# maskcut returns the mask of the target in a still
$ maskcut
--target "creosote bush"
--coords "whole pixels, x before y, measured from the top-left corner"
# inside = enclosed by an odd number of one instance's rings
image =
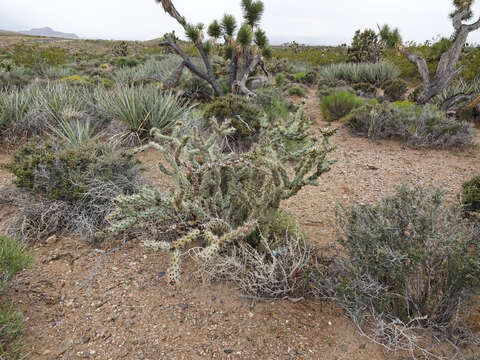
[[[204,117],[205,121],[210,122],[214,119],[221,123],[228,119],[231,121],[231,125],[236,131],[235,135],[244,137],[253,135],[258,132],[260,125],[260,120],[261,113],[260,109],[249,101],[246,97],[232,94],[230,94],[219,98],[205,108]]]
[[[472,308],[472,301],[480,292],[480,240],[468,223],[462,219],[460,207],[449,207],[444,203],[442,191],[419,184],[399,186],[394,194],[385,198],[377,205],[362,205],[339,209],[337,213],[338,239],[345,249],[345,256],[336,260],[341,269],[334,288],[335,297],[343,303],[356,322],[361,325],[363,317],[374,317],[373,331],[364,330],[375,340],[399,350],[417,351],[421,349],[420,344],[412,345],[412,340],[416,337],[408,330],[431,329],[450,339],[454,343],[462,342],[466,333],[463,328],[465,317]]]
[[[404,140],[410,147],[424,147],[443,148],[471,146],[475,135],[474,125],[447,117],[445,113],[432,105],[422,106],[405,102],[392,104],[388,103],[376,104],[368,104],[356,109],[343,120],[355,134],[373,139],[379,139],[398,138]]]
[[[333,121],[338,120],[349,114],[352,110],[363,105],[365,101],[361,99],[350,93],[340,91],[327,96],[322,99],[321,104],[322,113],[327,121]]]
[[[479,214],[476,216],[480,218],[480,175],[477,175],[462,185],[462,202],[464,206],[466,211]]]
[[[357,83],[352,85],[352,87],[357,93],[357,95],[362,96],[371,97],[375,97],[377,93],[377,88],[373,85],[369,83]]]
[[[399,101],[404,100],[406,94],[408,90],[408,86],[406,82],[404,80],[400,79],[393,79],[387,81],[383,84],[382,85],[383,90],[384,88],[385,96],[391,101]]]
[[[3,196],[8,198],[18,209],[18,216],[13,220],[12,233],[23,236],[27,241],[37,241],[54,234],[62,234],[71,231],[85,238],[90,238],[107,223],[106,215],[112,211],[114,198],[119,195],[131,194],[137,191],[139,186],[138,174],[140,170],[138,163],[131,154],[125,151],[116,152],[109,145],[92,142],[73,145],[58,141],[41,144],[26,144],[14,154],[12,162],[4,167],[17,177],[14,181],[17,188],[9,191],[4,189]]]

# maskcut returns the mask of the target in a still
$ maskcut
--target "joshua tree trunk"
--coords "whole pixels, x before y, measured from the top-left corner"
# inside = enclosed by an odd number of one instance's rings
[[[422,79],[424,89],[417,100],[420,103],[424,104],[434,97],[442,92],[463,70],[463,66],[458,67],[458,62],[463,48],[470,33],[480,28],[480,19],[472,24],[464,24],[461,20],[466,18],[470,10],[469,8],[464,8],[454,14],[452,18],[453,27],[455,28],[454,40],[450,47],[441,57],[435,74],[431,78],[428,68],[427,63],[424,58],[411,52],[405,46],[400,46],[400,50],[405,54],[409,61],[416,65]]]

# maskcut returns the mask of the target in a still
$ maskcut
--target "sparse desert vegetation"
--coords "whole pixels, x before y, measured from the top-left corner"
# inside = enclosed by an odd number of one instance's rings
[[[0,359],[178,359],[215,358],[262,359],[476,359],[480,357],[480,190],[478,128],[480,88],[477,76],[480,48],[467,43],[468,34],[480,28],[480,22],[470,24],[473,1],[454,1],[451,17],[455,32],[451,38],[422,44],[404,43],[399,30],[388,25],[354,32],[351,44],[334,47],[307,46],[295,42],[273,47],[261,25],[266,9],[262,1],[240,0],[243,19],[227,14],[205,26],[191,22],[169,0],[161,0],[159,6],[185,30],[185,41],[170,32],[153,41],[57,40],[0,31],[0,280],[2,287],[0,314]]]

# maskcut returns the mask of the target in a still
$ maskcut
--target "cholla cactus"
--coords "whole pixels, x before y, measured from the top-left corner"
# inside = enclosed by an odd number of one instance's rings
[[[222,138],[231,134],[233,130],[228,120],[221,125],[213,121],[214,133],[207,140],[197,134],[179,139],[177,130],[170,136],[163,135],[158,129],[152,129],[152,135],[159,142],[153,142],[140,149],[153,148],[159,151],[164,160],[158,165],[162,171],[173,179],[174,189],[170,195],[164,195],[158,190],[145,188],[139,194],[118,198],[115,216],[117,222],[109,229],[109,233],[117,233],[147,224],[154,224],[160,236],[145,243],[148,247],[172,251],[172,259],[169,271],[170,281],[176,284],[179,280],[181,251],[194,242],[199,242],[202,248],[198,255],[209,260],[224,247],[242,241],[255,242],[255,234],[261,234],[267,239],[269,235],[269,226],[279,209],[281,201],[294,195],[305,185],[315,185],[318,177],[329,170],[333,161],[326,159],[330,149],[327,141],[331,133],[324,133],[324,141],[319,147],[312,141],[302,149],[302,157],[297,166],[293,176],[289,176],[285,166],[286,158],[284,153],[279,151],[276,142],[302,132],[305,127],[301,123],[297,125],[289,124],[278,131],[266,128],[264,133],[272,135],[270,141],[264,141],[248,153],[240,154],[222,152],[219,145]],[[176,234],[171,242],[163,238],[172,233]]]
[[[113,55],[119,57],[124,57],[128,55],[128,44],[126,41],[122,41],[116,44],[115,44],[112,50]]]

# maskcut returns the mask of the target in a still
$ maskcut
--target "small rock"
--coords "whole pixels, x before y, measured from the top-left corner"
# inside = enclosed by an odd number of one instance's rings
[[[41,354],[44,356],[48,355],[52,352],[50,350],[46,350]]]
[[[162,277],[166,275],[166,272],[164,271],[158,271],[157,274],[158,277]]]
[[[58,241],[58,237],[55,235],[50,236],[48,239],[47,237],[46,243],[49,244],[53,244],[57,242]]]
[[[225,354],[229,354],[233,353],[233,350],[229,349],[225,349],[224,352]]]
[[[186,310],[188,308],[188,304],[182,303],[178,304],[178,305],[182,310]]]
[[[212,343],[210,342],[206,342],[201,345],[204,347],[208,347],[212,345]]]

